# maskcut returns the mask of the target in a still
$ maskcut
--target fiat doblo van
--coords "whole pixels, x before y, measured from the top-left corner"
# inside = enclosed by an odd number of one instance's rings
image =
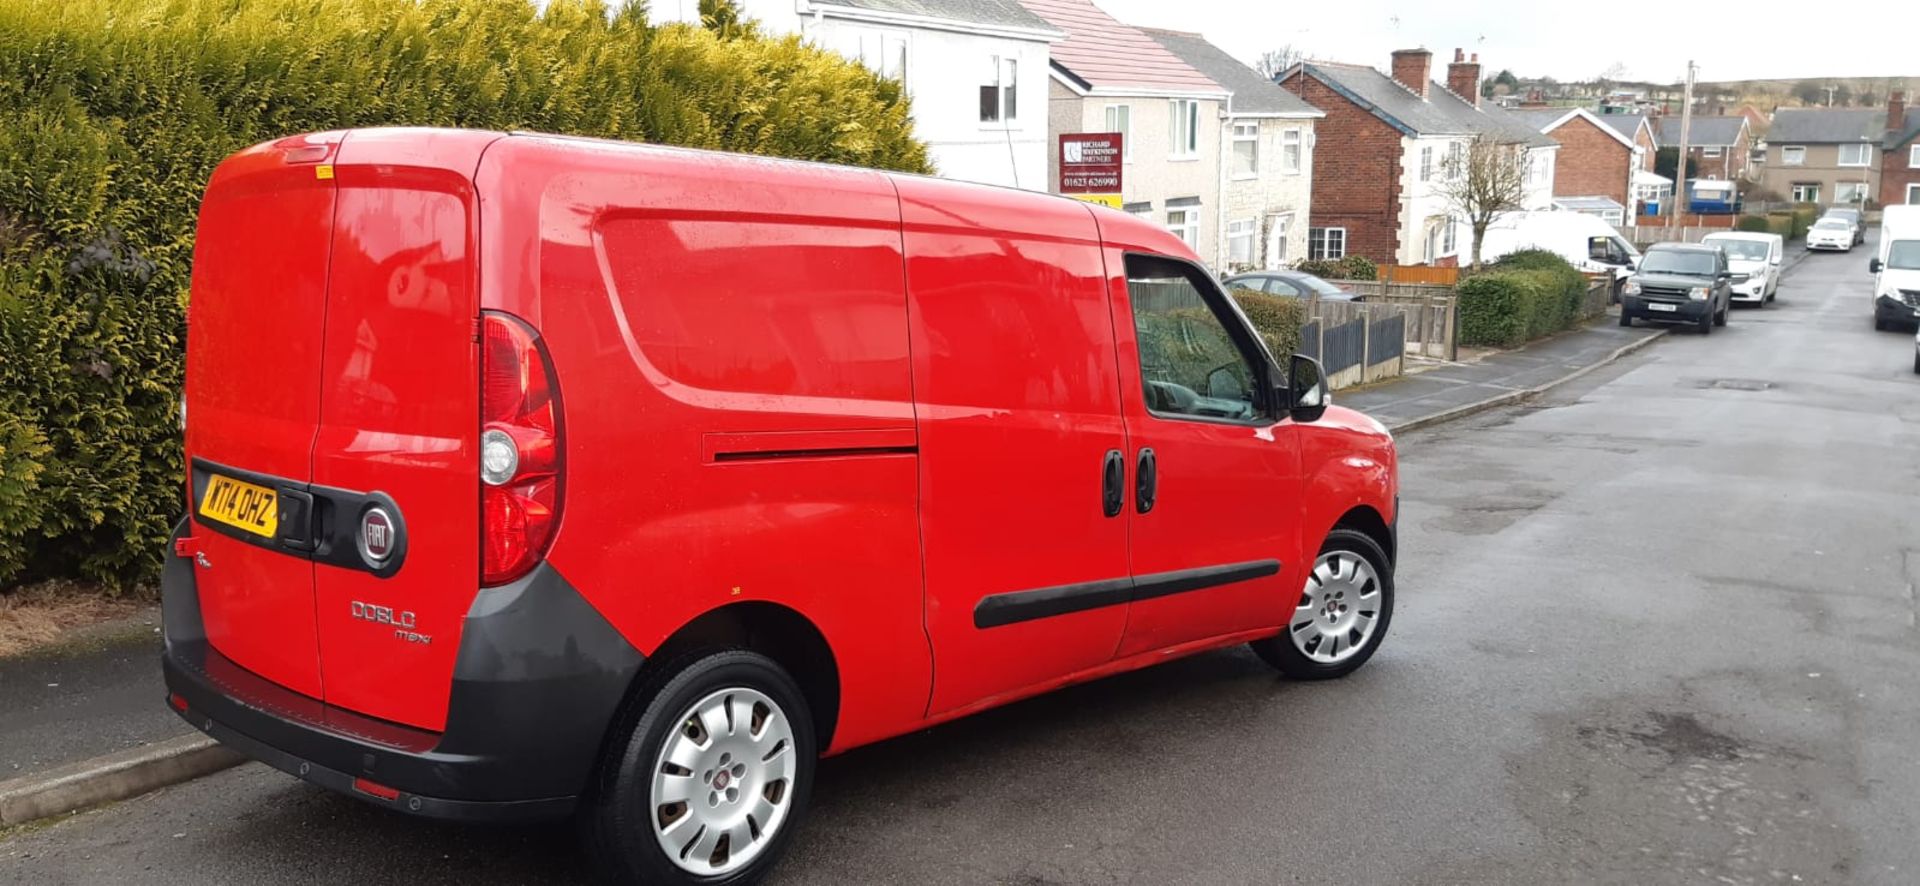
[[[1331,405],[1315,362],[1274,357],[1187,246],[1155,224],[1065,198],[869,170],[570,138],[442,130],[358,130],[291,137],[242,151],[214,171],[201,209],[191,285],[185,393],[186,506],[163,574],[167,702],[192,725],[246,754],[315,784],[401,812],[444,819],[515,820],[576,815],[609,879],[645,883],[750,882],[775,862],[805,809],[818,758],[1081,681],[1240,643],[1296,679],[1342,677],[1373,655],[1391,620],[1397,508],[1395,448],[1380,423]]]

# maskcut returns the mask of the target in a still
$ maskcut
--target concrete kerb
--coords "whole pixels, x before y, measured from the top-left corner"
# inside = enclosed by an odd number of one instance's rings
[[[140,748],[97,757],[45,772],[0,782],[0,827],[8,827],[140,795],[228,768],[246,760],[243,756],[206,736],[194,734]]]
[[[1647,346],[1668,334],[1668,329],[1658,329],[1648,336],[1617,348],[1603,359],[1542,385],[1500,394],[1486,399],[1388,426],[1391,432],[1398,435],[1467,417],[1485,411],[1522,402],[1589,374]]]

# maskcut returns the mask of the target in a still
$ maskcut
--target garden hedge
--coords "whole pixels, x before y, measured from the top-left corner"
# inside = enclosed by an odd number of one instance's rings
[[[376,125],[428,125],[551,131],[795,157],[901,170],[930,171],[925,147],[914,139],[908,105],[898,84],[794,39],[767,39],[726,16],[715,29],[649,25],[641,2],[612,9],[597,0],[553,0],[539,13],[530,0],[65,0],[0,3],[0,283],[0,584],[67,575],[122,588],[155,577],[165,540],[182,507],[178,409],[190,255],[196,206],[213,165],[241,147],[290,133]]]
[[[1512,347],[1574,326],[1582,320],[1581,310],[1589,284],[1585,276],[1558,255],[1542,250],[1525,250],[1508,255],[1479,273],[1464,279],[1457,288],[1459,342],[1475,346]]]
[[[1371,281],[1378,279],[1378,269],[1376,264],[1362,255],[1348,255],[1339,259],[1304,259],[1293,264],[1294,269],[1326,279]]]

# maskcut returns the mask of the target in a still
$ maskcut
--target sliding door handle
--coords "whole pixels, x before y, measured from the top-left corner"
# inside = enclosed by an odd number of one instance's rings
[[[1155,505],[1157,494],[1157,461],[1153,448],[1143,448],[1139,451],[1136,471],[1135,490],[1135,498],[1137,513],[1144,514],[1150,512]]]
[[[1123,510],[1125,498],[1124,485],[1124,457],[1121,450],[1115,449],[1107,452],[1104,458],[1103,471],[1103,510],[1106,517],[1115,517]]]

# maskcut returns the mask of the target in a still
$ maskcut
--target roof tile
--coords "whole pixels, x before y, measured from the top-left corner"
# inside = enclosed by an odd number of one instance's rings
[[[1094,88],[1123,90],[1128,88],[1219,95],[1227,91],[1137,29],[1118,22],[1087,0],[1020,0],[1025,8],[1067,34],[1067,38],[1051,47],[1052,62]]]

